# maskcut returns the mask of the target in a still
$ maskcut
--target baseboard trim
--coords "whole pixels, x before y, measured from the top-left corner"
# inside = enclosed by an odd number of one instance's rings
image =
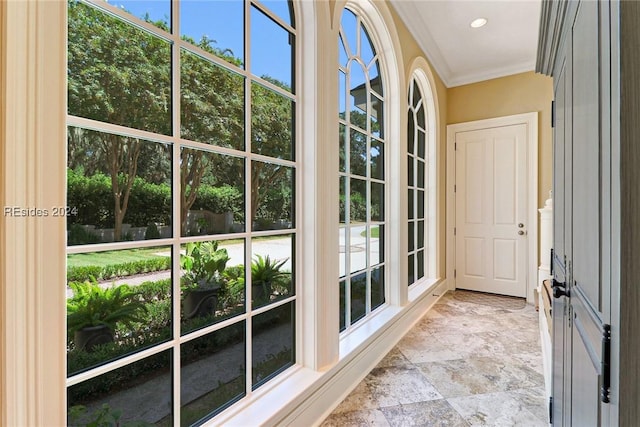
[[[314,390],[302,400],[290,403],[288,412],[283,411],[283,416],[271,419],[268,425],[289,426],[298,426],[302,425],[317,426],[329,415],[402,338],[427,312],[447,291],[447,281],[443,280],[433,285],[418,298],[410,303],[382,330],[377,333],[354,354],[339,363],[319,379],[313,386]]]

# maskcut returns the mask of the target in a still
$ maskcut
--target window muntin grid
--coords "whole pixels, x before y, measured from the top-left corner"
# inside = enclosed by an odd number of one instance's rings
[[[344,331],[385,303],[385,252],[384,237],[386,209],[385,169],[384,92],[380,70],[380,59],[362,19],[348,9],[344,8],[338,40],[340,64],[338,68],[339,96],[339,134],[340,226],[339,230],[340,252],[340,330]]]
[[[146,251],[165,255],[162,282],[151,298],[163,303],[161,314],[171,319],[154,341],[130,346],[128,351],[71,369],[67,381],[70,407],[92,387],[157,365],[161,385],[162,400],[133,401],[143,406],[152,402],[160,417],[153,422],[203,422],[295,363],[296,295],[295,291],[296,193],[295,121],[298,97],[295,91],[295,37],[297,32],[293,25],[293,6],[287,1],[289,20],[279,1],[273,11],[266,2],[214,2],[218,7],[243,6],[228,16],[231,26],[243,28],[237,56],[207,40],[196,41],[197,28],[187,29],[187,13],[198,14],[193,8],[213,5],[202,2],[168,2],[172,17],[165,22],[144,20],[145,11],[120,9],[98,0],[68,3],[90,15],[93,37],[74,40],[74,26],[80,18],[70,11],[70,47],[84,43],[85,53],[92,52],[89,43],[99,43],[100,32],[114,26],[130,34],[102,51],[105,58],[117,56],[118,48],[129,55],[129,61],[98,64],[104,71],[130,71],[117,84],[123,95],[110,97],[121,102],[120,110],[133,106],[143,118],[133,115],[117,116],[118,110],[91,111],[91,96],[109,96],[109,91],[89,87],[92,76],[80,84],[75,74],[69,78],[69,95],[85,103],[71,103],[67,120],[70,141],[74,136],[88,146],[76,153],[78,159],[92,159],[90,132],[114,141],[107,147],[119,147],[129,163],[141,162],[149,152],[160,152],[151,158],[158,162],[145,166],[148,176],[163,175],[148,193],[158,195],[162,217],[154,227],[120,227],[118,240],[113,229],[110,238],[102,228],[99,237],[110,242],[86,241],[88,226],[77,232],[85,237],[67,248],[68,257],[108,258],[114,252]],[[204,321],[192,322],[185,327],[186,311],[179,297],[185,271],[180,262],[189,243],[217,243],[247,271],[236,271],[231,279],[240,289],[237,302]],[[286,35],[278,55],[289,55],[289,68],[273,74],[284,76],[282,80],[266,75],[267,66],[253,43],[249,16],[259,16],[266,31]],[[192,203],[188,189],[197,188],[196,181],[204,182],[223,167],[226,175],[208,183],[210,189],[231,192],[226,208],[231,215],[193,215],[180,209],[191,202],[197,211],[208,211],[207,194],[197,194]],[[206,378],[213,385],[201,396],[189,394],[189,382],[199,380],[193,370],[194,354],[211,359],[210,366],[230,378]],[[269,257],[268,263],[279,263],[287,274],[266,284],[249,272],[252,261]],[[136,67],[136,60],[143,62],[153,45],[157,45],[154,83],[133,94],[131,80],[145,81],[145,67]],[[272,324],[279,325],[282,345],[265,353]],[[123,162],[122,193],[126,192],[128,172],[134,185],[140,170]],[[280,111],[279,119],[266,123],[255,118],[269,109],[267,99]],[[75,49],[80,71],[96,55],[83,57],[83,49]],[[275,258],[271,245],[282,240],[283,259]],[[80,422],[88,420],[96,407],[90,402],[87,414],[74,414]],[[221,356],[216,346],[224,345],[237,356]],[[117,410],[118,398],[108,395],[109,410]],[[139,385],[123,385],[123,391],[140,392]],[[208,402],[194,410],[191,399]],[[218,292],[216,307],[229,295]],[[132,46],[139,49],[137,56],[125,51]],[[124,2],[123,6],[140,7],[140,2]],[[243,185],[229,185],[231,175]],[[135,188],[129,192],[129,201],[135,201]],[[220,361],[230,361],[237,365],[224,367]],[[134,421],[124,413],[121,421]],[[219,93],[207,93],[215,85]],[[213,79],[220,79],[221,84],[211,85]],[[192,173],[205,168],[206,173]],[[279,137],[281,144],[272,144]],[[152,107],[165,105],[157,111]]]
[[[407,160],[408,182],[408,286],[419,281],[426,276],[427,263],[426,236],[427,231],[426,222],[426,209],[427,173],[427,148],[426,109],[422,93],[415,79],[413,79],[408,94],[408,150]]]

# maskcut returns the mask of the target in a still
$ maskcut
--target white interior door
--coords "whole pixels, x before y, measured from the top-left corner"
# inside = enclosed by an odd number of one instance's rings
[[[527,126],[523,124],[459,132],[455,133],[456,151],[455,160],[456,180],[455,209],[456,213],[455,250],[456,288],[521,297],[526,297],[527,285],[527,229],[535,224],[527,224]]]

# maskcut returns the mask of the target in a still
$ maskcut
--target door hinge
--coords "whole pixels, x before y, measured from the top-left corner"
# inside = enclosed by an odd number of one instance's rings
[[[603,324],[602,347],[602,376],[601,399],[603,403],[610,403],[611,362],[611,328],[609,324]]]
[[[454,277],[455,279],[457,275],[457,271],[455,268],[454,270]]]
[[[551,395],[549,398],[549,424],[553,424],[553,398]]]
[[[458,185],[454,184],[454,193],[458,192],[457,191],[457,186]]]
[[[457,151],[457,142],[455,142],[454,145],[454,151]]]
[[[456,232],[457,230],[454,226],[454,236],[456,236]]]
[[[556,119],[556,115],[555,100],[551,102],[551,127],[554,128],[555,126]]]

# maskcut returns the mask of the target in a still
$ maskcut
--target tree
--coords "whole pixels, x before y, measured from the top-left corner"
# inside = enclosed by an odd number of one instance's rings
[[[171,75],[170,71],[171,47],[168,43],[118,19],[80,2],[70,1],[69,6],[68,57],[68,102],[70,114],[96,120],[169,135],[171,128]],[[114,238],[119,241],[122,236],[122,225],[127,209],[134,180],[137,174],[142,142],[136,138],[98,132],[94,132],[94,137],[89,142],[95,146],[111,179],[114,208]],[[71,151],[77,148],[72,146]]]
[[[181,57],[181,137],[190,140],[238,149],[242,149],[244,145],[244,78],[195,55],[183,51]],[[181,227],[183,235],[186,235],[187,217],[189,211],[196,199],[198,188],[206,177],[212,186],[220,182],[214,177],[223,171],[235,175],[234,184],[242,188],[244,175],[237,176],[237,171],[231,172],[233,161],[232,157],[225,163],[222,156],[216,156],[215,174],[211,174],[213,156],[201,150],[182,149],[180,162],[181,176],[180,204],[181,208]],[[231,56],[229,51],[219,49],[212,45],[215,41],[205,36],[197,44],[190,38],[184,39],[207,51],[239,65],[239,60]]]
[[[178,101],[171,98],[171,47],[169,43],[137,27],[81,2],[69,1],[68,92],[69,114],[141,130],[168,135],[172,133],[171,104]],[[180,101],[181,120],[180,137],[194,141],[244,150],[245,128],[245,78],[183,49],[180,54]],[[136,178],[170,181],[171,173],[169,149],[156,149],[160,144],[120,135],[70,128],[68,168],[82,169],[85,174],[105,173],[111,180],[114,209],[114,237],[119,240]],[[260,85],[252,84],[252,137],[254,152],[277,158],[291,159],[293,111],[292,101]],[[245,171],[232,156],[210,154],[199,150],[183,149],[180,154],[181,190],[179,195],[182,227],[186,226],[187,213],[194,204],[200,184],[235,186],[244,192]],[[252,162],[251,220],[254,220],[266,188],[292,184],[285,168],[271,163]],[[184,40],[239,67],[242,62],[229,51],[215,46],[216,41],[204,36],[198,42],[186,36]],[[168,30],[166,22],[152,22],[157,27]],[[289,90],[284,84],[265,76],[272,83]]]
[[[293,159],[293,144],[292,137],[293,131],[294,107],[291,101],[279,94],[257,84],[252,84],[252,151],[257,153],[276,158]],[[290,168],[272,163],[267,163],[259,161],[253,161],[251,167],[251,216],[252,222],[256,220],[258,210],[268,188],[278,188],[284,185],[291,188]],[[288,90],[287,86],[276,80],[268,77],[263,78],[278,86]]]

